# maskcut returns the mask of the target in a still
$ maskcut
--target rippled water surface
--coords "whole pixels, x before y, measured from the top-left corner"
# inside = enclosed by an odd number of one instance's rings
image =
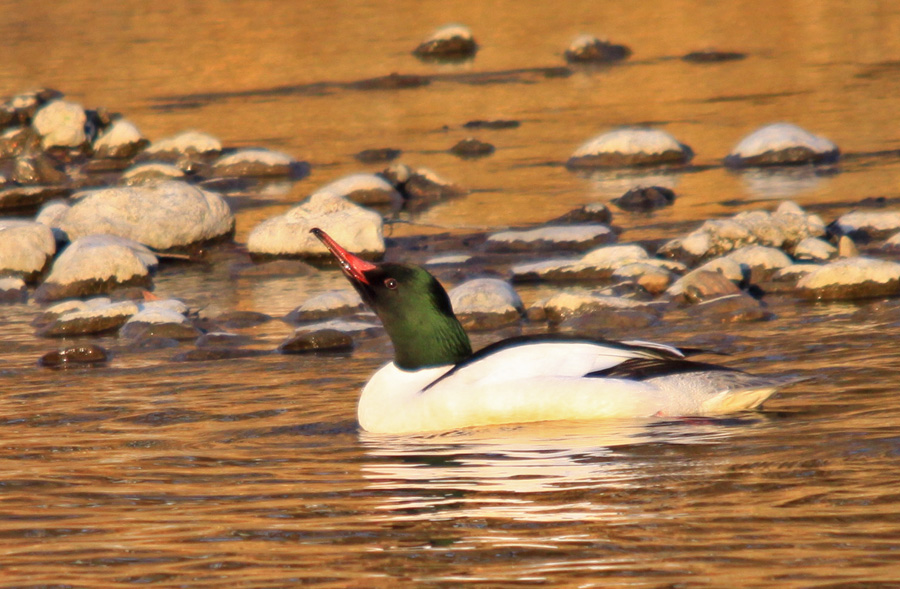
[[[385,339],[364,340],[352,355],[311,358],[270,354],[226,361],[174,362],[172,357],[193,347],[134,352],[110,336],[98,341],[116,354],[107,367],[59,372],[37,367],[36,358],[59,343],[37,338],[28,322],[40,311],[33,303],[0,307],[0,584],[25,587],[157,586],[162,587],[406,586],[701,587],[871,587],[900,581],[900,410],[898,391],[900,312],[889,304],[812,304],[772,298],[773,321],[724,325],[678,318],[637,334],[621,330],[605,333],[720,349],[732,355],[722,362],[759,373],[791,373],[810,378],[787,389],[759,412],[730,419],[514,426],[413,437],[369,436],[356,428],[355,407],[359,387],[391,354]],[[648,123],[671,132],[696,152],[694,171],[653,179],[677,190],[676,205],[650,216],[613,212],[623,241],[671,238],[702,220],[791,199],[830,220],[866,198],[899,196],[900,5],[890,1],[622,2],[301,2],[257,1],[53,2],[0,0],[0,95],[51,85],[82,104],[122,112],[153,140],[195,127],[230,144],[280,149],[312,164],[311,176],[284,190],[235,198],[238,245],[259,221],[287,209],[322,184],[348,173],[380,169],[359,164],[351,155],[366,148],[398,147],[407,163],[428,167],[474,192],[391,225],[392,236],[502,228],[544,222],[582,204],[620,196],[629,178],[572,175],[561,164],[581,142],[615,125]],[[210,254],[210,264],[165,266],[155,280],[157,295],[178,297],[208,313],[245,309],[281,316],[315,292],[344,286],[336,272],[296,278],[232,277],[240,250],[226,245]],[[740,138],[763,123],[786,119],[834,140],[846,156],[832,171],[736,175],[718,164]],[[408,52],[435,27],[453,21],[469,24],[482,47],[473,63],[454,66],[421,64]],[[631,46],[632,59],[614,67],[547,76],[572,38],[585,31]],[[362,91],[352,83],[393,73],[433,75],[427,87]],[[497,146],[495,155],[476,161],[460,160],[444,151],[470,133]],[[238,331],[254,337],[253,350],[272,351],[292,328],[275,321]],[[682,62],[680,55],[707,48],[745,52],[745,60],[703,65]],[[522,121],[516,130],[463,130],[466,120],[502,118]]]

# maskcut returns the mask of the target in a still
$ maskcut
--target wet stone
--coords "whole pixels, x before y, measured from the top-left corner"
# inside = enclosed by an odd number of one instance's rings
[[[215,323],[227,328],[237,329],[253,327],[266,323],[272,320],[271,316],[260,312],[233,310],[222,313],[214,318]]]
[[[790,165],[833,162],[838,159],[840,152],[837,146],[829,140],[811,133],[795,125],[788,123],[776,123],[762,127],[741,140],[725,159],[725,165],[732,167]]]
[[[216,157],[222,150],[222,144],[218,139],[206,133],[195,131],[186,131],[154,142],[142,152],[141,159],[172,163],[177,162],[179,158],[195,156]]]
[[[26,220],[14,219],[0,219],[0,275],[7,275],[14,274],[28,280],[34,280],[46,268],[56,251],[56,241],[50,228],[43,224]]]
[[[79,366],[94,366],[108,362],[109,356],[106,350],[98,345],[90,344],[84,345],[48,352],[41,357],[38,362],[40,366],[56,368],[63,368]]]
[[[615,241],[616,236],[607,226],[598,224],[582,225],[549,226],[536,229],[516,231],[507,231],[489,235],[486,242],[487,251],[546,251],[569,250],[586,250]]]
[[[157,338],[168,339],[178,341],[193,341],[200,337],[202,333],[198,328],[186,323],[150,323],[131,319],[119,330],[119,336],[128,339],[140,339]]]
[[[355,314],[365,309],[359,294],[350,290],[340,290],[323,293],[310,298],[288,314],[285,318],[288,323],[296,324],[327,319]]]
[[[679,295],[688,303],[696,303],[729,295],[739,294],[741,291],[735,283],[719,272],[702,270],[692,272],[682,278]]]
[[[348,333],[332,329],[321,329],[316,331],[295,333],[278,347],[279,352],[285,354],[326,353],[342,353],[352,351],[354,344],[352,337]]]
[[[401,164],[396,164],[383,171],[381,175],[396,187],[404,197],[408,208],[426,207],[435,202],[468,194],[468,190],[441,177],[431,170],[424,168],[414,168]]]
[[[189,362],[212,361],[230,360],[260,356],[268,352],[258,350],[243,348],[204,348],[189,350],[175,355],[172,359],[173,362]]]
[[[135,157],[140,151],[149,145],[149,141],[145,138],[134,124],[125,119],[116,119],[94,142],[94,157],[102,159],[123,159],[128,160]]]
[[[598,136],[586,142],[575,151],[567,162],[567,167],[576,169],[583,168],[624,167],[674,164],[683,164],[691,160],[694,154],[689,147],[680,143],[670,134],[660,130],[636,127],[616,129]]]
[[[33,209],[38,207],[46,202],[59,197],[66,196],[72,191],[64,186],[11,186],[4,188],[0,188],[0,210]]]
[[[777,248],[756,245],[751,245],[740,248],[726,256],[747,269],[751,282],[756,283],[768,279],[778,270],[793,264],[792,259]]]
[[[635,245],[618,245],[597,248],[589,252],[579,259],[556,259],[518,265],[512,267],[513,276],[514,280],[522,282],[533,281],[557,281],[602,280],[610,278],[615,270],[630,263],[646,261],[650,258],[647,253],[642,247]]]
[[[819,267],[800,279],[797,284],[798,293],[808,298],[826,300],[861,299],[879,297],[894,297],[900,295],[900,263],[861,257],[843,258]]]
[[[612,219],[612,215],[608,207],[602,203],[590,203],[571,211],[558,218],[551,221],[552,224],[604,224],[608,225]]]
[[[759,301],[745,293],[741,292],[702,301],[689,309],[689,315],[705,321],[716,321],[724,323],[729,323],[770,320],[775,316]]]
[[[80,105],[62,100],[53,100],[40,108],[35,114],[32,126],[42,138],[42,144],[45,149],[54,147],[71,148],[75,149],[83,147],[89,139],[85,132],[87,117],[84,109]]]
[[[229,276],[234,279],[249,279],[279,277],[296,277],[311,276],[318,273],[317,269],[301,260],[278,259],[257,263],[238,263],[229,268]]]
[[[615,280],[627,280],[632,281],[638,284],[648,292],[655,295],[663,293],[676,279],[676,275],[671,271],[658,265],[641,262],[635,262],[619,267],[613,272],[612,277]]]
[[[5,130],[0,136],[0,158],[15,158],[27,152],[35,152],[40,150],[40,136],[30,127],[15,127]]]
[[[631,54],[631,50],[625,45],[614,44],[606,40],[602,40],[592,35],[581,35],[572,41],[564,54],[566,61],[570,63],[581,64],[597,64],[610,63],[627,59]]]
[[[177,180],[185,178],[185,172],[179,168],[170,164],[154,162],[149,162],[132,166],[122,174],[121,181],[124,185],[133,186],[155,183],[166,180]]]
[[[445,60],[452,61],[472,58],[477,51],[478,47],[470,29],[462,25],[451,24],[443,26],[434,32],[414,49],[413,54],[421,60]]]
[[[551,324],[559,324],[567,319],[601,311],[638,310],[649,311],[647,305],[641,302],[628,299],[622,297],[591,293],[561,292],[550,297],[541,304],[547,319]]]
[[[22,185],[45,185],[58,186],[68,184],[69,180],[61,164],[53,158],[43,153],[23,154],[16,158],[11,178],[15,182]]]
[[[887,238],[900,231],[900,211],[854,211],[843,215],[835,221],[834,227],[839,233],[854,239],[864,239],[875,240]]]
[[[654,186],[652,187],[641,187],[631,189],[622,196],[611,201],[615,205],[621,209],[633,212],[650,212],[671,205],[675,199],[675,192],[667,187]]]
[[[461,140],[451,147],[449,151],[453,154],[463,158],[476,158],[488,156],[495,151],[494,145],[469,137]]]
[[[308,164],[303,164],[286,154],[270,150],[257,148],[246,148],[222,156],[212,164],[208,175],[222,177],[261,177],[282,176],[301,177],[305,176],[304,167],[308,168]]]
[[[340,331],[352,336],[361,337],[369,337],[379,335],[383,333],[384,329],[381,325],[364,321],[336,319],[332,319],[326,321],[303,325],[296,328],[295,334],[312,332],[326,329]]]
[[[79,305],[75,305],[51,319],[44,325],[38,328],[37,334],[42,337],[63,337],[80,335],[105,333],[117,330],[132,316],[138,312],[138,306],[132,302],[111,302],[107,299],[96,299]],[[46,312],[52,315],[52,308]]]
[[[559,331],[591,337],[595,337],[612,332],[631,334],[636,330],[644,329],[660,323],[660,319],[657,314],[641,309],[599,309],[565,319],[556,326]]]
[[[354,154],[354,158],[358,161],[365,164],[384,163],[392,161],[399,157],[403,150],[392,148],[376,148],[374,149],[366,149]]]

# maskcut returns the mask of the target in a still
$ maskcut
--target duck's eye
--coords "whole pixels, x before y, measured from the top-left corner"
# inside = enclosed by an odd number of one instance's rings
[[[398,285],[397,281],[393,278],[387,278],[384,282],[385,287],[392,290],[397,289]]]

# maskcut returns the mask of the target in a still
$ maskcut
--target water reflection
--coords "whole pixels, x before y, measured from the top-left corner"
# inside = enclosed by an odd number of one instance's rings
[[[767,200],[783,198],[790,198],[819,189],[823,182],[821,169],[809,166],[800,166],[802,167],[759,168],[737,171],[748,194],[754,198]]]
[[[674,190],[678,183],[680,175],[677,171],[655,169],[651,171],[637,170],[609,170],[595,171],[585,175],[590,184],[590,194],[602,200],[607,200],[621,196],[630,190],[637,188],[657,186]]]

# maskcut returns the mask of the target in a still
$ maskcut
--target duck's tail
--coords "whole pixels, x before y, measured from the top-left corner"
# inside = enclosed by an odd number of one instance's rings
[[[807,377],[787,376],[779,376],[775,377],[750,375],[745,373],[736,373],[738,377],[730,387],[710,397],[701,404],[701,412],[705,415],[720,415],[758,408],[768,399],[781,389],[792,384],[808,379]]]

